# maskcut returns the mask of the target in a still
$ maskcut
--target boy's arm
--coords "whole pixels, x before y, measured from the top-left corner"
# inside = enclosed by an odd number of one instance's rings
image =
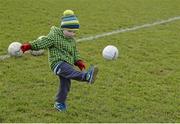
[[[81,59],[78,51],[77,50],[76,48],[75,51],[75,60],[74,58],[75,62]]]
[[[46,36],[42,36],[44,37],[38,38],[38,39],[33,41],[29,43],[23,43],[21,47],[21,49],[23,52],[27,51],[31,49],[32,50],[38,50],[47,48],[52,46],[53,44],[54,35],[52,34],[54,34],[53,31],[49,31],[51,32]]]
[[[79,53],[75,47],[75,61],[74,65],[78,66],[80,70],[82,70],[86,68],[85,62],[81,59]]]
[[[30,43],[31,47],[32,50],[36,50],[45,49],[52,46],[53,44],[53,38],[52,38],[48,36],[43,36],[45,37],[39,38],[36,40],[35,40]]]

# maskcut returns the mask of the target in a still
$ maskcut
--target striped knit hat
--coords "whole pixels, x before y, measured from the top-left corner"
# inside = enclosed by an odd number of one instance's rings
[[[79,22],[77,18],[72,10],[65,10],[63,14],[63,15],[61,23],[61,27],[62,29],[75,30],[79,30],[80,24],[79,26]]]

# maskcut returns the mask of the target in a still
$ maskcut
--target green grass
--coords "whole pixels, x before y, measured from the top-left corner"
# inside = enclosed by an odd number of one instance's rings
[[[153,27],[110,36],[90,41],[78,43],[77,45],[81,55],[87,63],[87,67],[91,64],[97,64],[100,70],[97,80],[94,85],[87,85],[81,82],[73,81],[70,94],[67,100],[68,106],[68,111],[63,113],[55,111],[53,107],[55,95],[59,84],[58,79],[50,70],[47,60],[47,51],[44,56],[35,57],[27,54],[19,58],[10,58],[0,62],[0,122],[180,122],[180,94],[179,90],[180,84],[180,40],[180,20],[166,24],[160,25]],[[180,0],[174,0],[109,0],[90,1],[78,0],[79,1],[72,0],[68,1],[64,0],[0,0],[0,55],[6,54],[8,45],[13,41],[31,41],[42,35],[46,35],[49,31],[51,26],[55,25],[59,26],[59,19],[62,13],[66,9],[73,9],[78,15],[81,25],[81,29],[77,38],[89,36],[122,28],[130,27],[176,16],[179,16],[180,10]],[[119,49],[120,57],[115,61],[107,61],[103,59],[101,53],[104,47],[109,44],[113,44]]]

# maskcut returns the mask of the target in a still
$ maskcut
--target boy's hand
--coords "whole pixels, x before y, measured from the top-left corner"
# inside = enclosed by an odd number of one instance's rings
[[[25,43],[23,44],[22,45],[20,49],[23,51],[23,54],[26,50],[27,51],[31,49],[31,45],[29,43]]]
[[[77,60],[75,63],[76,67],[77,65],[81,71],[86,68],[85,63],[81,60]]]

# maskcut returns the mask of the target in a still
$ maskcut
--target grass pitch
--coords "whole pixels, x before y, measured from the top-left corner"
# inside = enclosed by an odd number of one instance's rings
[[[81,82],[72,81],[71,91],[67,100],[68,108],[68,112],[57,112],[53,107],[54,99],[59,83],[57,77],[53,75],[49,68],[47,60],[47,51],[43,56],[35,57],[27,54],[19,58],[10,58],[0,62],[0,122],[180,122],[180,94],[179,90],[180,84],[180,34],[180,21],[175,21],[170,23],[157,26],[150,28],[114,35],[90,41],[81,42],[77,44],[79,50],[83,59],[86,61],[88,67],[91,63],[98,65],[100,70],[97,80],[94,85],[89,86]],[[72,0],[49,0],[0,0],[0,55],[7,54],[7,47],[13,41],[31,41],[42,35],[46,35],[49,31],[51,26],[55,25],[59,26],[59,19],[65,9],[70,9],[74,10],[80,20],[81,28],[77,38],[81,38],[115,30],[121,28],[131,27],[135,25],[139,25],[156,21],[162,19],[166,19],[172,17],[179,16],[180,10],[180,1],[178,0],[100,0],[96,1],[94,0],[88,1],[80,0],[76,1]],[[119,49],[120,57],[115,61],[107,61],[103,59],[101,53],[104,47],[109,44],[114,45]]]

